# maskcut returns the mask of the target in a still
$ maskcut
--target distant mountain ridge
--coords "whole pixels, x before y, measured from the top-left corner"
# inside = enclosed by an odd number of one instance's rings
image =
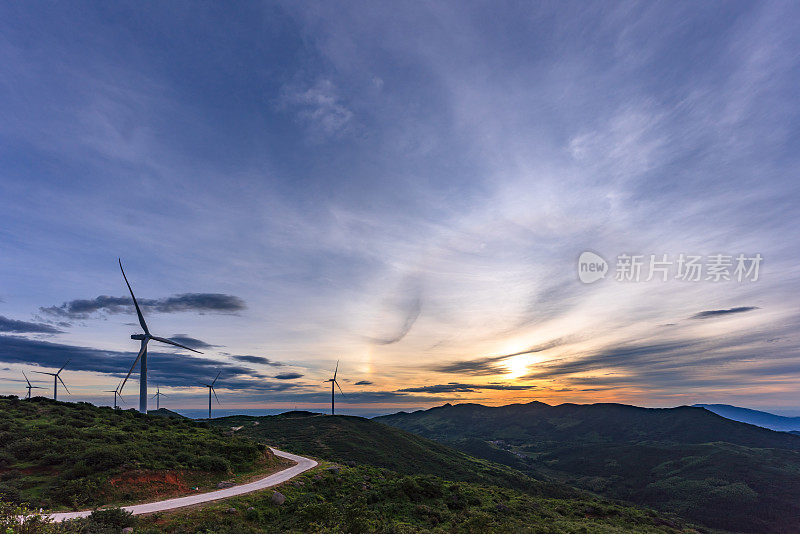
[[[552,406],[539,402],[494,407],[472,404],[446,405],[430,409],[379,417],[375,420],[442,442],[472,455],[508,465],[535,477],[561,481],[611,497],[653,506],[714,527],[738,532],[767,533],[800,532],[800,436],[731,420],[699,407],[651,409],[619,404],[564,404]]]
[[[692,407],[697,407],[704,408],[725,418],[766,428],[777,431],[789,432],[796,431],[800,431],[800,417],[792,417],[782,416],[762,411],[723,404],[696,404]]]

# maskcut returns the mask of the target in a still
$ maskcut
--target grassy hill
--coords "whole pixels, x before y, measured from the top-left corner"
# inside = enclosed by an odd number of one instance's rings
[[[392,471],[362,465],[350,468],[323,464],[319,469],[302,475],[277,488],[285,500],[281,503],[274,502],[272,489],[214,503],[201,507],[135,517],[116,509],[95,512],[88,518],[60,524],[39,523],[35,518],[22,527],[16,522],[19,510],[0,504],[0,531],[22,534],[108,534],[120,532],[123,527],[133,527],[134,532],[142,534],[188,534],[203,533],[226,534],[254,534],[266,532],[307,533],[465,533],[630,534],[696,534],[706,531],[694,529],[679,519],[666,517],[656,512],[584,495],[579,498],[548,498],[506,488],[451,481],[428,475],[402,475]]]
[[[498,407],[487,407],[473,404],[447,405],[429,410],[378,417],[378,421],[440,441],[473,455],[502,463],[536,476],[549,477],[612,497],[657,507],[717,528],[758,533],[800,531],[800,437],[786,433],[776,432],[726,419],[701,408],[647,409],[615,404],[549,406],[542,402]]]
[[[402,474],[422,474],[435,475],[457,481],[466,481],[510,487],[532,491],[546,491],[551,494],[574,495],[573,489],[560,484],[548,484],[532,480],[529,476],[503,465],[475,458],[455,449],[417,435],[361,417],[347,416],[330,416],[306,412],[288,412],[280,415],[256,417],[252,416],[235,416],[213,419],[212,424],[227,430],[237,427],[236,435],[249,437],[292,452],[337,462],[363,464],[390,469]]]
[[[3,500],[47,508],[76,508],[108,503],[129,502],[157,496],[192,492],[191,487],[205,488],[220,480],[265,469],[279,462],[267,449],[246,438],[225,436],[217,429],[190,420],[147,415],[131,410],[116,410],[84,403],[64,403],[38,397],[22,401],[14,397],[0,397],[0,490]]]

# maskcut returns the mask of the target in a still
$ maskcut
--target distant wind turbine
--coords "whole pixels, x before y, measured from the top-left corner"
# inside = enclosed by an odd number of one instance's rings
[[[208,418],[210,421],[211,417],[212,400],[211,398],[212,392],[218,403],[218,404],[222,405],[221,404],[216,394],[214,387],[215,382],[216,382],[220,375],[221,371],[220,371],[215,378],[210,384],[201,384],[205,387],[209,388],[209,409],[208,407],[209,413]]]
[[[38,386],[33,386],[28,379],[24,372],[25,371],[22,371],[24,376],[27,383],[27,397],[25,398],[30,399],[31,397],[31,390],[34,389],[45,389],[45,388]]]
[[[160,393],[160,386],[157,385],[157,393],[150,398],[155,398],[157,401],[157,410],[160,409],[160,397],[164,396],[168,396],[168,395]]]
[[[129,372],[119,388],[120,393],[135,367],[137,362],[141,360],[140,371],[140,394],[139,411],[147,414],[147,342],[152,339],[159,342],[179,347],[198,353],[202,352],[180,344],[168,339],[151,335],[143,316],[140,308],[122,267],[121,260],[119,258],[119,265],[135,306],[139,322],[145,334],[132,334],[130,339],[141,340],[141,348]]]
[[[331,415],[334,415],[335,402],[334,391],[334,385],[339,388],[342,395],[344,394],[337,380],[336,381],[336,377],[338,370],[338,366],[339,362],[337,359],[337,362],[333,377],[333,378],[323,381],[326,382],[331,382]]]
[[[121,383],[119,384],[115,390],[105,390],[102,392],[113,393],[114,393],[114,402],[113,406],[115,410],[118,409],[117,400],[118,396],[121,402],[125,403],[125,402],[120,392],[120,387]]]
[[[68,394],[72,395],[63,381],[60,376],[60,374],[66,366],[72,360],[67,360],[67,362],[60,368],[58,372],[54,373],[34,371],[33,372],[40,374],[44,374],[49,375],[54,377],[54,388],[53,399],[57,401],[57,385],[59,381],[61,382]]]

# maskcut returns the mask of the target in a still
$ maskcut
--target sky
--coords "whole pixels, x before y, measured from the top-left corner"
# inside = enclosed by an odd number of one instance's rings
[[[197,354],[150,342],[149,382],[167,394],[165,407],[199,410],[208,400],[202,383],[220,373],[218,392],[224,410],[326,408],[335,365],[344,395],[336,405],[352,413],[382,413],[461,402],[497,405],[515,402],[620,402],[646,406],[724,403],[800,416],[799,270],[800,114],[800,6],[790,2],[435,2],[67,3],[33,2],[0,4],[0,393],[24,395],[25,378],[50,389],[50,378],[31,371],[53,372],[70,359],[62,375],[73,400],[106,404],[135,359],[140,329],[117,263],[120,257],[152,332],[203,351]],[[606,265],[604,275],[588,284],[582,281],[578,259],[586,251]],[[137,372],[123,391],[130,406],[136,406]],[[690,258],[702,269],[694,280],[681,262]]]

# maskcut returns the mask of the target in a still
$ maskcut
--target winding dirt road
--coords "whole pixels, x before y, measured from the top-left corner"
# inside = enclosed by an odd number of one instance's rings
[[[311,459],[277,450],[272,448],[273,453],[277,456],[297,462],[295,465],[256,481],[219,490],[160,501],[123,507],[123,509],[128,511],[135,515],[166,511],[209,502],[236,496],[268,488],[289,480],[294,477],[317,466],[317,462]],[[47,516],[56,522],[89,516],[93,510],[54,513]]]

